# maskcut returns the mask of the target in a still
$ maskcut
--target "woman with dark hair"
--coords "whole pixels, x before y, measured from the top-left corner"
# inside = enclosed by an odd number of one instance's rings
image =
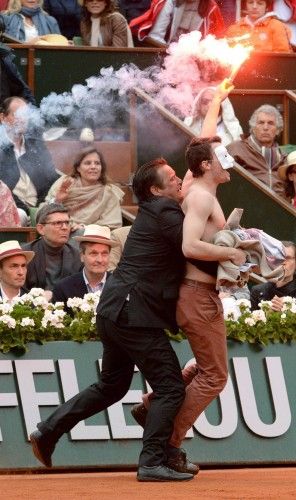
[[[109,182],[107,177],[106,168],[106,164],[103,155],[95,147],[89,147],[82,150],[76,157],[74,161],[72,174],[68,176],[64,175],[53,184],[49,191],[45,201],[50,202],[54,201],[63,204],[67,210],[72,220],[76,225],[81,226],[92,224],[97,224],[114,228],[122,226],[122,220],[120,204],[123,197],[124,193],[119,187]]]
[[[251,37],[247,41],[257,50],[271,52],[292,52],[291,41],[291,31],[285,24],[278,19],[273,11],[273,0],[242,0],[241,6],[242,12],[246,15],[242,19],[229,27],[226,33],[227,38],[233,38],[248,35]]]
[[[278,175],[283,182],[284,180],[284,187],[285,195],[291,204],[296,208],[296,151],[292,151],[287,157],[284,164],[280,165],[278,169]]]
[[[82,6],[82,17],[80,25],[81,36],[84,45],[88,45],[96,47],[100,46],[121,47],[132,47],[133,45],[131,33],[127,22],[123,15],[116,11],[116,5],[115,0],[79,0],[79,2]]]

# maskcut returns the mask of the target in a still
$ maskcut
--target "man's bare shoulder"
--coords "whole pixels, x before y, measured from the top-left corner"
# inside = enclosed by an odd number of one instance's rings
[[[215,204],[215,200],[216,200],[215,196],[204,187],[197,184],[195,184],[190,187],[182,205],[183,210],[187,210],[189,208],[200,207],[202,206],[207,207],[211,207]]]

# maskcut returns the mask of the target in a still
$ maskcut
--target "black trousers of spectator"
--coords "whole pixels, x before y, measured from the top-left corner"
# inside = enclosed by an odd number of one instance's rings
[[[98,324],[104,349],[102,364],[101,381],[90,386],[63,404],[45,421],[38,424],[38,429],[46,436],[48,440],[54,443],[65,433],[70,431],[77,423],[105,409],[121,399],[129,389],[136,364],[154,391],[154,397],[151,401],[143,436],[143,447],[139,461],[139,466],[156,466],[166,462],[166,446],[172,433],[174,418],[183,401],[185,394],[184,385],[178,360],[176,355],[163,329],[127,327],[127,307],[126,305],[116,323],[104,318],[98,318]]]

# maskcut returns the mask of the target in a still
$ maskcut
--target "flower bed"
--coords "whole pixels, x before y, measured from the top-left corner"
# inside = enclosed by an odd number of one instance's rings
[[[243,342],[258,343],[264,346],[271,342],[276,343],[280,342],[285,343],[296,340],[296,299],[291,297],[284,297],[283,300],[284,303],[281,311],[273,311],[271,307],[271,301],[261,301],[259,305],[260,309],[252,311],[250,309],[251,303],[247,300],[243,299],[237,300],[235,305],[239,310],[239,316],[236,315],[236,311],[228,312],[226,318],[227,334],[229,338]]]
[[[81,342],[89,340],[99,340],[99,334],[96,329],[96,310],[100,297],[100,292],[86,294],[83,299],[77,298],[69,299],[67,303],[68,312],[65,312],[63,303],[52,304],[47,301],[42,289],[34,288],[29,293],[16,298],[11,304],[6,302],[0,302],[0,351],[6,353],[12,350],[24,353],[27,349],[26,345],[30,342],[64,341],[69,340]],[[296,299],[285,296],[283,310],[277,313],[271,309],[271,303],[266,301],[260,302],[260,309],[252,312],[250,310],[250,302],[246,300],[237,300],[233,311],[229,310],[225,319],[228,338],[242,342],[257,343],[265,346],[270,342],[288,342],[296,339]],[[167,331],[169,338],[180,341],[186,338],[181,331],[176,336]]]
[[[35,341],[41,343],[60,340],[61,341],[69,340],[81,342],[88,340],[99,340],[99,336],[96,329],[96,310],[100,297],[100,292],[86,294],[83,299],[77,298],[69,299],[67,305],[69,312],[65,312],[63,302],[58,302],[54,304],[48,302],[44,296],[44,289],[34,288],[29,293],[16,298],[11,304],[6,302],[0,304],[0,351],[6,353],[13,349],[22,352],[26,351],[26,344]]]

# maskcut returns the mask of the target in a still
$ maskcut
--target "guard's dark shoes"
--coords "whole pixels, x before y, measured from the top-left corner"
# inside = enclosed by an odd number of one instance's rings
[[[194,475],[193,474],[177,472],[163,465],[156,466],[140,466],[138,470],[137,477],[137,481],[148,482],[157,482],[178,481],[187,481],[193,479]]]
[[[38,429],[30,435],[30,439],[35,457],[44,465],[47,467],[52,467],[52,463],[51,456],[54,450],[55,444],[51,443]]]
[[[138,424],[144,428],[145,426],[147,414],[148,412],[146,408],[143,403],[139,403],[139,404],[134,405],[132,409],[131,408],[131,413],[134,418]]]
[[[199,467],[191,462],[187,459],[186,454],[184,450],[180,450],[180,452],[174,456],[173,457],[169,457],[167,461],[167,466],[175,471],[184,473],[188,473],[196,475],[199,471]]]

